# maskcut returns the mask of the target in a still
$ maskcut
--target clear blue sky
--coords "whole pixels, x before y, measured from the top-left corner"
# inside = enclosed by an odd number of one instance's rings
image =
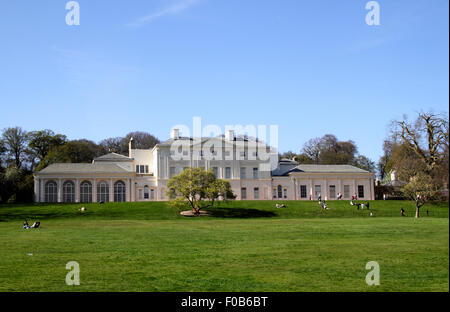
[[[449,5],[447,0],[378,1],[381,8],[381,25],[369,27],[365,22],[367,1],[297,0],[79,0],[81,11],[80,26],[66,26],[65,0],[0,0],[0,129],[17,125],[29,130],[49,128],[72,139],[85,138],[97,141],[109,137],[122,136],[133,130],[147,131],[162,139],[167,139],[171,127],[177,124],[192,125],[193,116],[201,116],[204,123],[222,126],[236,124],[275,124],[279,126],[279,152],[291,150],[297,152],[308,139],[333,132],[341,140],[354,139],[362,153],[377,161],[382,151],[382,145],[390,120],[423,110],[448,111],[449,93]]]

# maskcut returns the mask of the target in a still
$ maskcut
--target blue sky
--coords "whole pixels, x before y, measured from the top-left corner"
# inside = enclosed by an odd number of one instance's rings
[[[449,92],[449,19],[448,0],[380,1],[381,26],[368,26],[365,22],[367,1],[295,0],[80,0],[80,26],[66,26],[65,0],[1,0],[0,5],[0,129],[17,125],[29,130],[49,128],[72,139],[87,138],[96,141],[109,137],[122,136],[133,130],[147,131],[162,139],[168,138],[170,128],[177,124],[192,125],[193,116],[201,116],[203,124],[232,125],[279,125],[279,151],[299,151],[307,139],[332,133],[342,140],[352,139],[358,144],[359,152],[377,161],[382,152],[382,146],[390,120],[421,111],[448,112]]]

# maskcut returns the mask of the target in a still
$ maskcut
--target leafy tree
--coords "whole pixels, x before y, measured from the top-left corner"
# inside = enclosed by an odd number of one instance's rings
[[[357,167],[370,172],[374,172],[375,170],[375,162],[371,160],[367,157],[363,155],[357,155],[359,156],[354,159],[353,165]]]
[[[188,168],[181,173],[172,177],[167,184],[168,189],[167,193],[170,199],[171,197],[170,203],[174,206],[179,208],[183,207],[188,203],[197,216],[202,209],[213,206],[215,201],[221,198],[224,200],[233,199],[235,198],[230,185],[229,181],[216,178],[212,170],[205,171],[203,168]]]
[[[93,159],[104,154],[104,151],[102,147],[93,142],[88,140],[83,139],[79,140],[70,141],[65,144],[61,146],[56,147],[51,150],[43,160],[36,169],[41,170],[49,165],[53,163],[89,163],[93,161]]]
[[[415,202],[416,210],[415,217],[419,218],[420,209],[426,202],[426,201],[434,199],[438,192],[438,190],[433,182],[433,178],[431,176],[421,172],[411,178],[410,182],[404,186],[401,190],[404,196]]]
[[[352,141],[338,141],[337,137],[331,134],[326,134],[321,138],[317,138],[311,139],[305,143],[302,150],[302,154],[303,154],[315,164],[352,164],[354,160],[357,153],[357,148],[356,144]]]
[[[27,132],[20,127],[13,127],[4,129],[2,135],[2,145],[5,150],[6,154],[6,162],[15,165],[20,170],[25,159],[26,154],[25,153],[28,141],[28,136]]]
[[[67,141],[66,135],[56,134],[51,130],[46,129],[46,130],[33,131],[29,133],[29,140],[27,153],[28,153],[30,157],[30,161],[32,164],[33,169],[36,162],[38,163],[44,159],[47,156],[51,149],[64,145]]]

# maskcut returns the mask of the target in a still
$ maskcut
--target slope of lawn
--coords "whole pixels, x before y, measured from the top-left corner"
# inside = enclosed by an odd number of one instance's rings
[[[330,210],[322,211],[316,202],[285,202],[288,208],[276,209],[275,202],[238,201],[210,209],[216,214],[212,217],[189,218],[182,217],[165,203],[129,203],[42,205],[0,205],[0,291],[449,291],[449,236],[448,203],[434,204],[423,208],[421,219],[415,221],[413,203],[398,201],[374,201],[369,204],[374,217],[370,217],[367,210],[357,210],[346,201],[329,201]],[[81,286],[65,285],[66,265],[70,260],[80,263]],[[380,264],[381,286],[368,286],[365,282],[367,261],[376,261]],[[42,228],[34,230],[23,230],[21,226],[24,218],[30,222],[41,221]],[[400,218],[400,206],[406,210],[408,216]],[[88,208],[86,214],[79,211],[81,206]]]

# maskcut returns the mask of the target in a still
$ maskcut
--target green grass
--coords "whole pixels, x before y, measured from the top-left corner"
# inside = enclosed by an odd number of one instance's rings
[[[423,218],[415,221],[413,203],[400,201],[375,201],[370,203],[374,217],[369,217],[369,210],[357,210],[346,201],[329,201],[330,210],[322,211],[316,202],[285,202],[288,208],[276,209],[275,202],[237,201],[211,209],[216,215],[212,217],[188,218],[182,217],[165,203],[128,203],[45,205],[0,205],[0,291],[449,291],[449,240],[448,203],[429,205],[422,209]],[[69,286],[65,285],[66,265],[70,261],[79,261],[81,272],[81,286]],[[380,265],[381,286],[368,286],[365,282],[366,271],[365,266],[368,261],[377,261]],[[20,227],[25,217],[29,222],[40,221],[42,228],[35,230],[24,230]],[[408,217],[400,217],[400,206],[406,210]],[[88,211],[83,214],[78,209],[84,205]]]

